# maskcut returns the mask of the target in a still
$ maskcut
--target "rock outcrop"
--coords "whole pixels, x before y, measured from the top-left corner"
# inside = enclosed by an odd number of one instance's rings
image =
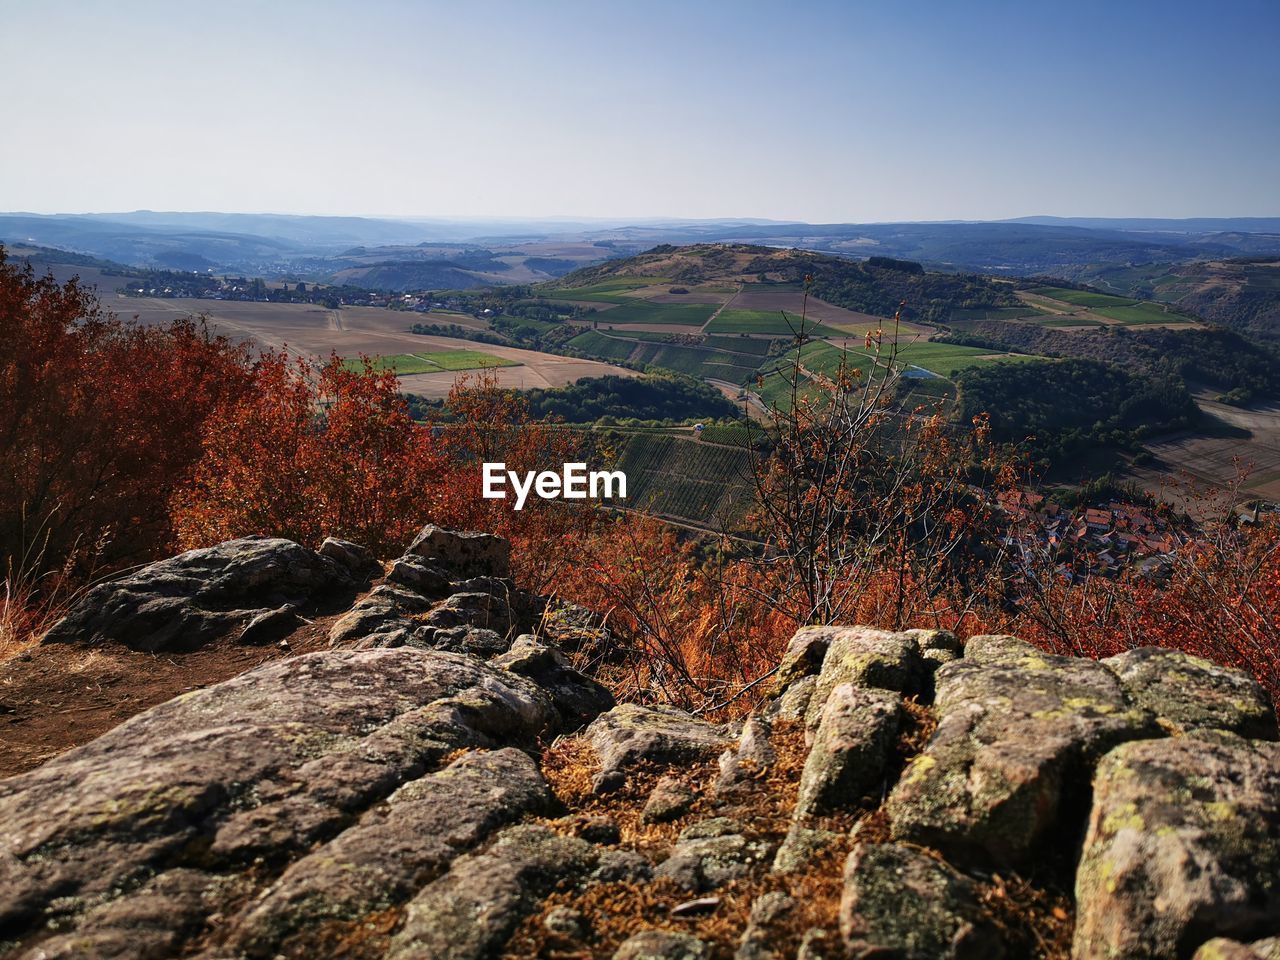
[[[248,537],[200,550],[192,550],[91,589],[44,638],[45,643],[88,643],[117,642],[142,651],[191,650],[237,627],[244,630],[257,620],[257,632],[266,639],[262,618],[275,617],[274,630],[297,626],[289,617],[296,609],[354,592],[356,581],[351,565],[317,553],[288,540]],[[249,633],[247,641],[260,639]]]
[[[635,960],[1042,957],[1229,960],[1280,957],[1280,754],[1273,706],[1249,676],[1171,650],[1135,650],[1102,662],[1048,655],[1009,636],[959,640],[945,631],[806,627],[790,642],[769,694],[750,715],[728,723],[658,704],[621,703],[573,665],[598,657],[615,639],[591,614],[520,592],[503,540],[427,527],[400,558],[378,565],[359,545],[329,540],[316,552],[283,540],[245,539],[182,555],[98,588],[49,634],[51,643],[182,652],[218,642],[255,643],[306,628],[319,650],[284,657],[148,709],[93,741],[0,783],[0,958],[375,958],[451,960],[553,956]]]

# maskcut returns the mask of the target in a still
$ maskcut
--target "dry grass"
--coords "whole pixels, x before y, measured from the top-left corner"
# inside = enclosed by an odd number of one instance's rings
[[[810,827],[830,831],[836,838],[795,874],[775,874],[763,863],[749,876],[728,883],[708,895],[718,900],[713,909],[695,916],[674,915],[672,910],[698,896],[666,880],[606,883],[556,892],[522,923],[503,954],[510,960],[607,960],[627,937],[646,929],[663,929],[695,936],[709,945],[713,960],[731,960],[748,925],[752,904],[763,894],[776,891],[791,896],[795,905],[768,928],[768,946],[778,957],[794,956],[806,932],[815,928],[827,931],[824,952],[839,956],[837,920],[843,889],[843,865],[854,842],[892,843],[889,819],[880,805],[806,823]],[[777,756],[772,765],[749,772],[742,785],[722,794],[713,788],[719,771],[711,761],[687,769],[637,769],[621,790],[605,795],[592,794],[591,783],[598,768],[594,753],[581,737],[559,741],[543,754],[543,770],[556,795],[571,813],[609,816],[620,827],[621,847],[637,851],[656,864],[666,857],[683,827],[712,816],[731,816],[743,825],[744,836],[780,844],[790,827],[799,782],[808,751],[802,722],[776,723],[769,741]],[[993,876],[976,881],[984,911],[1014,956],[1055,960],[1069,958],[1072,927],[1071,901],[1067,893],[1018,876]],[[676,777],[700,795],[690,811],[669,824],[644,824],[639,817],[650,791],[662,776]],[[934,733],[938,719],[931,708],[909,699],[889,781],[925,746]],[[589,932],[581,941],[547,929],[544,920],[558,908],[568,908],[585,916]],[[572,816],[547,822],[555,829],[573,831]]]
[[[44,633],[65,615],[76,595],[66,586],[66,579],[60,572],[42,577],[31,576],[19,571],[11,571],[0,586],[0,660],[4,660],[37,644]]]
[[[714,960],[730,960],[746,927],[753,901],[772,890],[791,895],[797,905],[770,930],[771,944],[782,956],[793,955],[805,931],[815,926],[833,929],[842,886],[842,865],[850,844],[841,839],[813,859],[808,870],[794,875],[771,874],[764,864],[752,875],[726,884],[711,894],[720,901],[712,911],[696,916],[672,916],[673,909],[697,896],[666,880],[596,884],[580,890],[563,890],[545,901],[539,912],[525,921],[507,946],[505,957],[568,960],[572,958],[608,958],[629,935],[647,929],[666,929],[694,935],[711,945]],[[638,769],[621,790],[598,796],[590,791],[597,765],[593,752],[581,738],[560,741],[543,754],[543,771],[559,800],[575,814],[607,815],[619,825],[622,847],[635,850],[656,863],[665,858],[682,828],[712,816],[730,816],[742,824],[744,836],[780,844],[787,834],[807,753],[802,722],[777,723],[769,740],[777,759],[766,767],[749,770],[742,784],[720,795],[713,789],[719,771],[714,761],[676,770]],[[676,777],[700,795],[689,811],[670,823],[646,824],[639,819],[646,798],[661,776]],[[590,943],[577,942],[547,930],[543,922],[549,912],[562,906],[578,911],[590,919]],[[846,837],[858,814],[815,820],[811,825]],[[570,818],[548,822],[553,828],[571,830]]]

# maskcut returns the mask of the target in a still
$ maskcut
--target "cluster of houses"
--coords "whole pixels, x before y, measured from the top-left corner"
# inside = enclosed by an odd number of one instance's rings
[[[1136,563],[1148,569],[1159,566],[1162,560],[1190,538],[1171,509],[1116,501],[1067,509],[1041,494],[1023,489],[997,493],[994,501],[1011,522],[1005,544],[1020,555],[1028,569],[1038,568],[1048,558],[1063,579],[1072,580],[1091,575],[1116,576],[1125,568]]]

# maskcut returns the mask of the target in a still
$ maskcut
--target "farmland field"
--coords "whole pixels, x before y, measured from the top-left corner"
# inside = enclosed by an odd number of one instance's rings
[[[966,308],[953,310],[948,319],[954,322],[960,322],[978,320],[1007,320],[1023,318],[1035,318],[1047,312],[1032,305],[1021,307],[996,307]]]
[[[363,353],[371,356],[424,355],[443,351],[466,350],[519,364],[494,370],[500,384],[514,388],[559,387],[583,378],[609,375],[636,376],[635,372],[605,362],[547,354],[521,348],[486,344],[435,334],[417,335],[408,331],[414,322],[460,322],[459,316],[439,313],[417,314],[372,307],[345,307],[334,311],[319,305],[187,299],[134,298],[103,296],[104,306],[148,324],[167,323],[178,317],[205,314],[214,331],[237,340],[251,341],[262,347],[289,350],[292,355],[323,359],[334,353],[348,358]],[[405,390],[431,397],[446,396],[460,372],[434,367],[432,372],[399,375]],[[468,316],[470,323],[482,323]]]
[[[665,342],[666,334],[647,337],[632,335],[625,339],[618,336],[607,336],[597,331],[587,331],[568,342],[569,346],[596,357],[616,361],[627,360],[700,377],[710,377],[740,384],[753,374],[762,356],[754,352],[736,352],[711,346],[673,343]]]
[[[548,293],[557,298],[582,301],[621,304],[633,301],[635,297],[627,295],[639,289],[665,283],[665,279],[648,277],[634,278],[618,277],[587,286],[575,288],[560,288]]]
[[[1090,307],[1112,307],[1134,305],[1140,301],[1106,294],[1056,287],[1045,286],[1032,288],[1030,292],[1042,296],[1077,306]]]
[[[1141,302],[1130,305],[1095,307],[1093,312],[1128,325],[1183,323],[1193,323],[1194,319],[1171,309],[1167,309],[1162,305],[1150,302]]]
[[[402,354],[390,356],[380,356],[372,358],[374,368],[380,370],[392,369],[399,374],[406,375],[447,371],[459,371],[495,367],[517,366],[518,362],[472,350],[459,349],[415,354]],[[359,359],[350,358],[345,362],[352,367],[359,367]]]
[[[706,323],[716,309],[715,304],[665,303],[660,304],[649,301],[630,301],[614,307],[596,318],[602,324],[658,324],[699,327]]]
[[[742,336],[708,336],[705,340],[706,346],[713,348],[763,357],[767,354],[773,341],[767,339]]]
[[[606,336],[595,331],[588,330],[568,341],[567,346],[608,360],[627,360],[636,349],[637,341]]]
[[[803,290],[799,284],[769,284],[747,283],[726,309],[756,311],[776,313],[783,310],[796,315],[804,314],[809,322],[817,322],[849,333],[864,334],[871,329],[891,325],[891,319],[853,311],[830,304],[811,296],[805,305]],[[911,336],[931,333],[933,328],[905,322],[901,326],[901,332]]]
[[[671,435],[645,432],[627,435],[620,448],[617,467],[627,474],[629,484],[627,507],[713,527],[719,520],[739,516],[749,503],[751,495],[750,454],[745,448],[718,445]]]
[[[706,328],[708,333],[748,333],[776,335],[780,337],[790,338],[800,329],[801,321],[798,315],[776,311],[727,308],[719,313]],[[844,332],[818,323],[812,319],[805,322],[806,333],[814,337],[841,336]]]
[[[1081,325],[1108,321],[1124,325],[1163,325],[1167,326],[1198,325],[1196,318],[1159,303],[1059,287],[1044,286],[1033,288],[1028,292],[1032,297],[1049,299],[1063,305],[1064,310],[1073,307],[1081,308],[1071,312],[1071,317],[1059,317],[1063,322],[1051,322],[1037,317],[1032,320],[1050,326],[1070,326],[1065,320],[1074,319]]]

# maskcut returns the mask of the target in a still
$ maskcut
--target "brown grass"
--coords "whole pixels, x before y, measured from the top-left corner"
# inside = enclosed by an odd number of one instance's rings
[[[772,874],[764,863],[749,876],[727,884],[707,895],[719,899],[713,910],[697,916],[673,916],[672,909],[698,896],[665,880],[608,883],[558,891],[518,928],[503,956],[512,960],[607,960],[627,937],[646,929],[662,929],[693,935],[710,945],[712,960],[731,960],[746,930],[753,901],[774,890],[791,896],[796,905],[768,929],[768,947],[781,957],[794,956],[805,933],[813,927],[827,931],[826,952],[839,956],[837,920],[843,889],[843,865],[854,842],[892,843],[889,819],[880,805],[806,823],[810,827],[831,831],[838,838],[813,858],[804,871],[788,875]],[[777,758],[773,764],[749,773],[743,785],[722,795],[713,790],[719,771],[711,761],[689,768],[663,770],[648,768],[636,770],[621,790],[597,797],[590,786],[598,765],[591,749],[581,737],[560,741],[543,753],[543,770],[557,797],[572,813],[609,816],[619,825],[622,845],[658,863],[666,856],[682,828],[710,816],[735,817],[749,837],[781,843],[790,827],[801,773],[808,753],[802,722],[775,723],[770,740]],[[1018,876],[994,875],[976,882],[984,911],[1014,956],[1059,960],[1069,958],[1072,927],[1071,898],[1064,892]],[[640,813],[651,789],[662,775],[677,777],[700,794],[690,812],[668,824],[641,824]],[[936,729],[937,714],[929,707],[908,699],[895,757],[899,769],[924,748]],[[584,915],[590,930],[582,942],[549,931],[543,923],[550,912],[563,906]],[[571,817],[548,822],[553,828],[572,831]],[[921,850],[942,860],[935,850]]]

